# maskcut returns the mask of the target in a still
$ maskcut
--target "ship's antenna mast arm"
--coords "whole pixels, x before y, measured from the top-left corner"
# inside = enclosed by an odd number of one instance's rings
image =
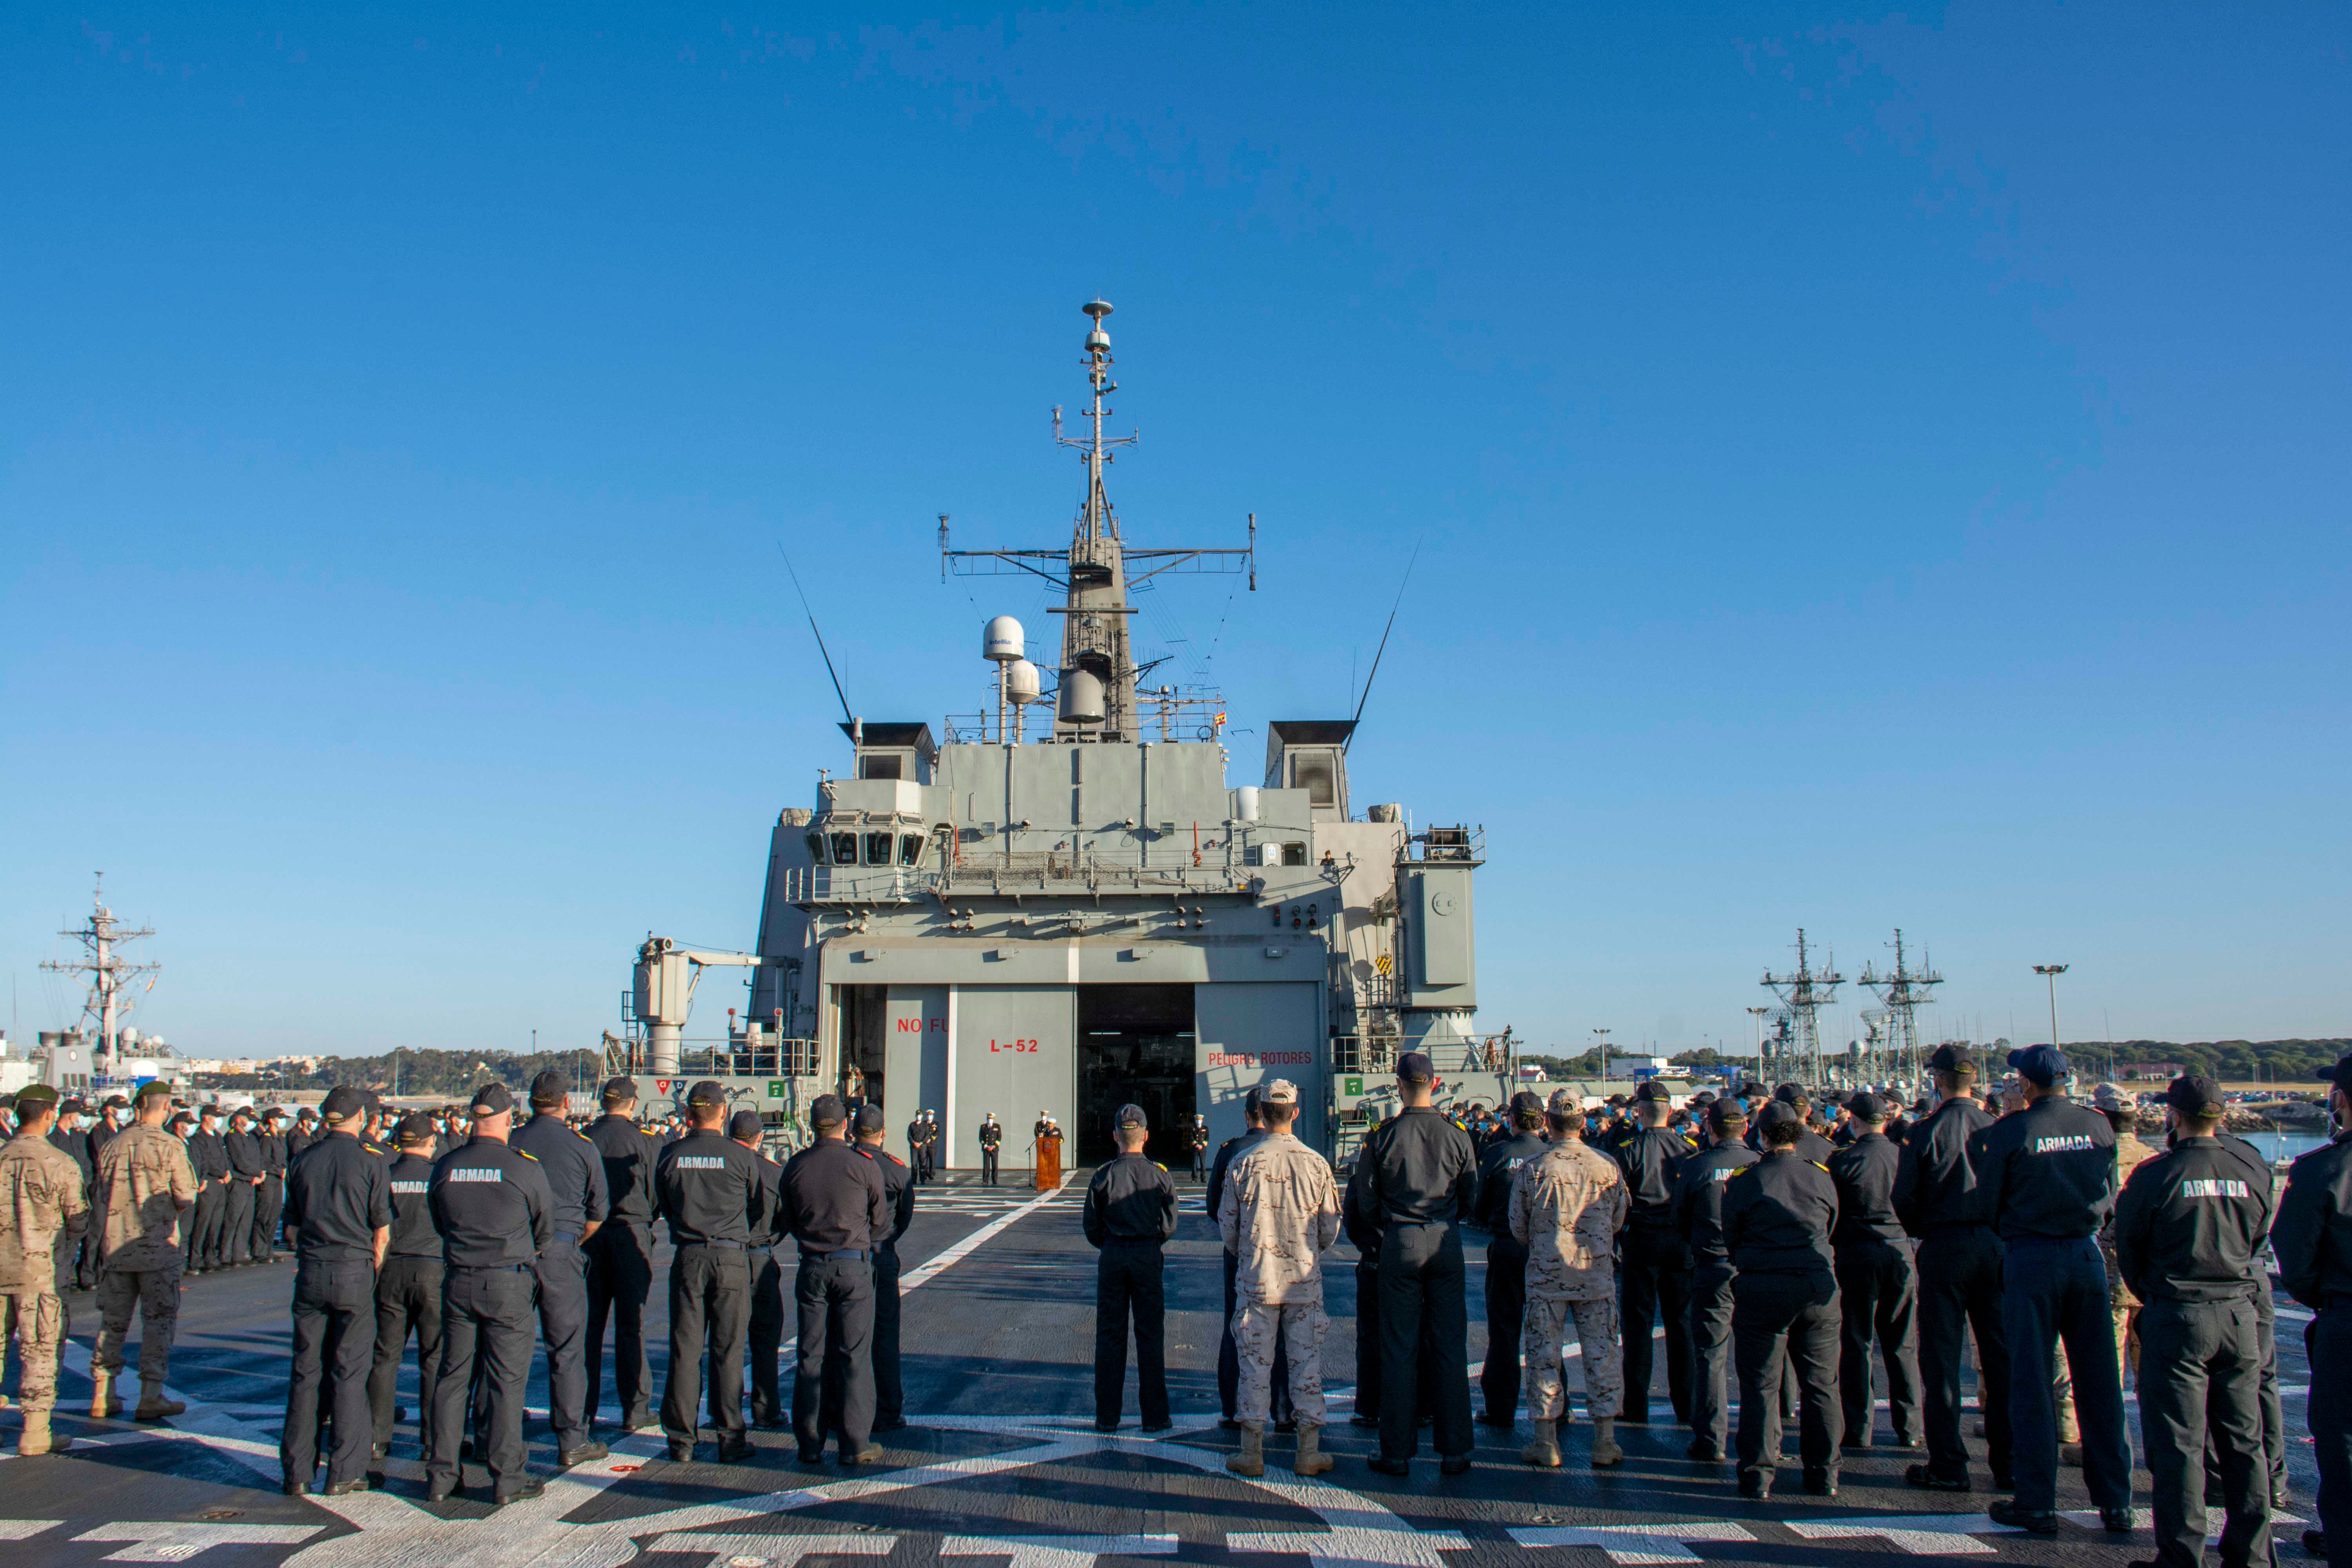
[[[841,704],[845,721],[856,724],[856,719],[847,701],[836,671],[824,641],[807,598],[787,554],[779,542],[777,547],[802,603],[837,698]]]
[[[1397,615],[1409,583],[1422,541],[1417,538],[1401,583],[1399,591],[1376,653],[1374,663],[1368,674],[1351,724],[1349,734],[1341,746],[1343,756],[1351,746],[1355,731],[1353,724],[1360,721]]]

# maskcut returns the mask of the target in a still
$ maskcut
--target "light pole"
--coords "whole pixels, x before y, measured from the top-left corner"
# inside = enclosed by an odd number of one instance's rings
[[[1608,1028],[1596,1027],[1591,1031],[1599,1037],[1598,1046],[1601,1055],[1601,1079],[1604,1084],[1608,1079],[1609,1060],[1608,1043],[1608,1036],[1612,1031]]]
[[[2048,983],[2053,1038],[2051,1043],[2053,1050],[2061,1050],[2055,1001],[2055,978],[2069,969],[2069,964],[2059,963],[2055,964],[2036,964],[2032,966],[2034,973],[2046,978]]]
[[[1767,1079],[1770,1076],[1768,1071],[1763,1053],[1764,1020],[1770,1009],[1763,1006],[1750,1006],[1745,1009],[1756,1020],[1757,1075],[1759,1079]]]

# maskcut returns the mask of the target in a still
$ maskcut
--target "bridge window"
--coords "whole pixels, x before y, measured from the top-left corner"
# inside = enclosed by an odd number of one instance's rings
[[[901,778],[901,758],[894,754],[869,754],[860,756],[858,760],[859,777],[865,779],[878,779],[896,780]]]
[[[854,866],[857,863],[857,836],[854,833],[835,833],[830,836],[831,856],[832,862],[836,865]]]
[[[866,865],[887,867],[892,864],[892,835],[887,832],[870,832],[865,835],[865,858]]]
[[[911,867],[919,865],[926,842],[925,837],[918,834],[904,834],[899,837],[899,864]]]
[[[805,842],[813,863],[822,863],[824,858],[823,839],[821,836],[812,833],[805,836]]]
[[[1305,867],[1307,863],[1307,845],[1299,842],[1291,842],[1282,845],[1282,864],[1288,867]]]

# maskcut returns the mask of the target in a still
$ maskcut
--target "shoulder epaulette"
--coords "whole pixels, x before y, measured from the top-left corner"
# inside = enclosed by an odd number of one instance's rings
[[[1730,1180],[1736,1180],[1757,1170],[1760,1165],[1760,1161],[1737,1167]]]
[[[528,1152],[518,1148],[512,1151],[520,1157],[537,1163],[536,1157]]]
[[[1829,1173],[1826,1165],[1820,1162],[1814,1161],[1810,1163],[1815,1165],[1815,1168],[1822,1170],[1824,1174]]]
[[[1168,1168],[1163,1164],[1154,1162],[1156,1169],[1160,1170],[1166,1174]]]

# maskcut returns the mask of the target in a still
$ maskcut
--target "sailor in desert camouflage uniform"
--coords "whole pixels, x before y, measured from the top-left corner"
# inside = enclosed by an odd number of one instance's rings
[[[184,1145],[163,1125],[172,1111],[169,1087],[158,1079],[142,1086],[134,1098],[135,1121],[107,1143],[99,1162],[94,1193],[101,1227],[98,1293],[102,1322],[93,1352],[93,1417],[118,1415],[122,1406],[112,1387],[123,1366],[123,1344],[135,1309],[142,1314],[139,1371],[142,1393],[133,1418],[150,1422],[183,1413],[185,1406],[164,1396],[169,1360],[175,1331],[184,1253],[183,1216],[199,1194],[197,1178]]]
[[[1591,1463],[1597,1468],[1622,1464],[1622,1453],[1612,1435],[1621,1399],[1622,1371],[1616,1342],[1614,1247],[1630,1206],[1630,1194],[1619,1163],[1585,1146],[1581,1104],[1570,1089],[1553,1093],[1546,1113],[1554,1142],[1543,1155],[1521,1166],[1515,1179],[1508,1210],[1511,1234],[1528,1248],[1523,1347],[1528,1375],[1528,1407],[1536,1436],[1520,1457],[1528,1464],[1556,1468],[1561,1462],[1556,1426],[1569,1415],[1563,1379],[1563,1337],[1571,1316],[1579,1341],[1588,1407],[1595,1430]]]
[[[1278,1337],[1286,1345],[1289,1391],[1297,1424],[1296,1475],[1316,1476],[1333,1468],[1334,1459],[1319,1452],[1319,1432],[1327,1415],[1319,1369],[1327,1324],[1319,1259],[1339,1236],[1340,1202],[1330,1165],[1292,1133],[1298,1108],[1297,1090],[1286,1080],[1274,1080],[1261,1096],[1266,1136],[1235,1160],[1227,1173],[1218,1217],[1224,1246],[1236,1260],[1234,1335],[1241,1370],[1237,1410],[1243,1431],[1243,1448],[1226,1462],[1230,1471],[1250,1477],[1264,1476],[1263,1439],[1271,1405],[1273,1367]]]
[[[0,1152],[0,1355],[8,1335],[16,1338],[21,1361],[20,1394],[24,1423],[16,1452],[24,1458],[62,1451],[71,1439],[53,1437],[49,1430],[65,1315],[55,1279],[60,1248],[69,1258],[87,1226],[88,1208],[80,1166],[45,1136],[58,1107],[58,1090],[45,1084],[21,1089],[16,1100],[16,1133]]]

